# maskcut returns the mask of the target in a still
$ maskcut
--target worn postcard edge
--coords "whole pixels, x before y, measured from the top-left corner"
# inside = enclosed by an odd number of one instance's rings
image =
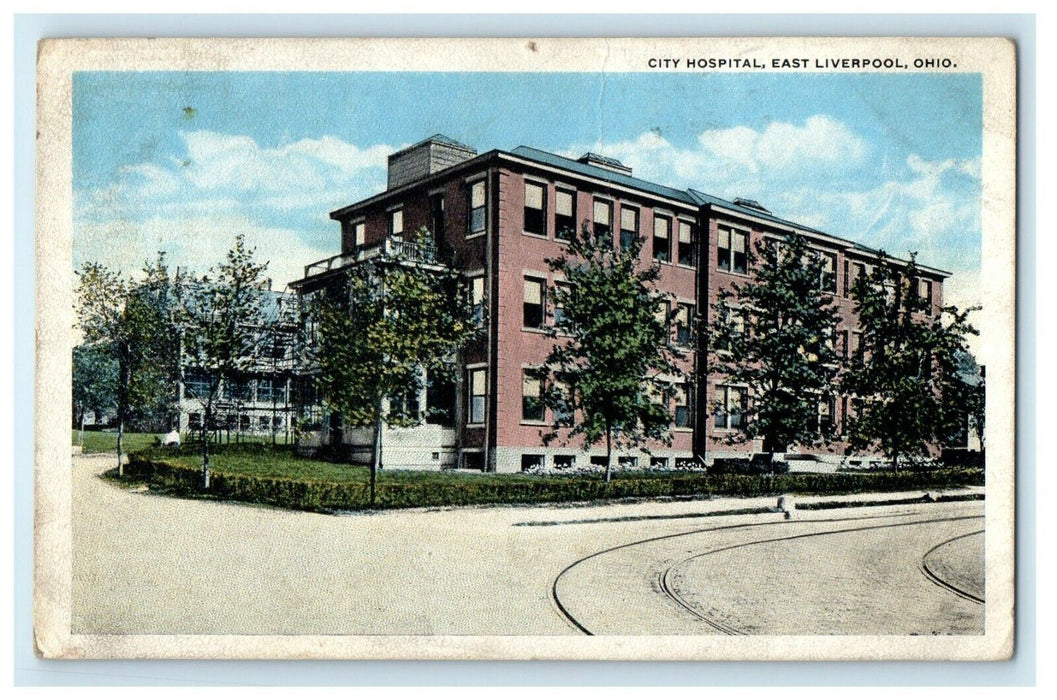
[[[1013,653],[1014,595],[1014,480],[1016,109],[1016,47],[1010,40],[995,38],[858,38],[512,39],[62,39],[42,41],[38,50],[36,230],[36,326],[34,522],[34,635],[37,654],[47,658],[491,659],[730,660],[1002,660]],[[72,75],[78,70],[199,70],[439,71],[525,71],[646,72],[648,58],[655,55],[815,56],[826,55],[922,55],[955,57],[958,72],[980,73],[983,78],[982,240],[981,297],[988,302],[977,322],[985,339],[981,359],[988,369],[985,535],[987,595],[984,635],[968,637],[836,636],[689,637],[395,636],[76,635],[71,633],[72,506],[68,433],[72,335]]]

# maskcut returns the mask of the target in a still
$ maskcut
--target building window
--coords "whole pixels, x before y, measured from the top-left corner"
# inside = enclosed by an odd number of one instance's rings
[[[575,468],[576,459],[575,455],[554,455],[554,468],[557,470],[565,470]]]
[[[560,301],[558,294],[553,294],[553,301],[554,307],[553,316],[554,325],[560,327],[564,327],[567,321],[567,317],[564,306]],[[568,298],[571,288],[568,283],[560,282],[555,282],[555,289],[561,291],[561,298]],[[565,330],[569,330],[567,327]]]
[[[208,377],[204,374],[199,372],[191,372],[186,375],[184,386],[184,396],[187,398],[196,398],[203,399],[207,397],[210,389]]]
[[[596,235],[607,235],[611,233],[612,229],[612,205],[609,201],[595,199],[593,209],[593,230]]]
[[[683,221],[678,221],[678,261],[680,265],[689,266],[691,267],[696,266],[696,241],[695,228],[691,223]]]
[[[676,316],[676,342],[681,345],[688,346],[692,344],[693,338],[694,305],[679,303]]]
[[[239,431],[247,431],[251,429],[251,417],[247,415],[240,415],[239,418]]]
[[[468,383],[470,390],[469,395],[468,418],[468,423],[473,424],[480,424],[484,422],[485,414],[486,376],[486,370],[482,368],[468,371]]]
[[[393,237],[398,237],[402,235],[404,229],[403,212],[403,208],[391,211],[389,215],[389,234]]]
[[[524,220],[523,231],[538,235],[546,235],[546,187],[537,183],[525,182],[525,191]]]
[[[820,253],[819,258],[822,266],[819,280],[820,290],[832,294],[836,294],[837,290],[837,277],[836,272],[837,262],[837,258],[836,254]]]
[[[444,233],[446,223],[445,220],[445,199],[443,194],[435,194],[429,197],[430,219],[430,231],[433,235],[434,241],[440,240]]]
[[[543,470],[544,463],[544,459],[543,455],[535,454],[523,454],[521,457],[521,472],[538,472]]]
[[[541,396],[541,379],[535,375],[533,370],[523,370],[522,399],[522,420],[537,422],[545,420],[544,405]]]
[[[593,467],[605,468],[608,464],[608,458],[604,455],[597,455],[590,458],[590,462]]]
[[[739,429],[745,427],[745,412],[747,408],[747,395],[744,388],[724,385],[718,385],[717,390],[717,404],[714,416],[716,429]]]
[[[747,251],[748,233],[734,229],[720,228],[718,232],[718,244],[717,267],[721,270],[743,274],[747,272]]]
[[[670,334],[671,308],[671,303],[667,300],[661,300],[658,304],[655,316],[656,320],[667,328]]]
[[[678,384],[673,387],[674,405],[674,425],[678,428],[688,428],[692,427],[692,413],[690,403],[690,392],[685,384]]]
[[[270,402],[278,398],[275,391],[275,385],[272,379],[260,379],[257,383],[257,393],[256,400],[259,402]]]
[[[188,425],[188,430],[200,430],[202,426],[202,413],[198,412],[194,412],[189,414]]]
[[[671,219],[665,216],[655,215],[654,220],[653,251],[654,259],[661,262],[671,262]]]
[[[280,416],[275,416],[272,420],[272,429],[276,431],[281,431],[283,428],[284,419]]]
[[[850,278],[845,281],[845,295],[851,297],[854,289],[859,280],[864,278],[866,271],[865,265],[854,261],[850,266]]]
[[[524,328],[544,328],[545,310],[546,284],[544,280],[525,277],[524,282],[523,324]]]
[[[669,463],[669,459],[665,457],[651,457],[650,462],[650,468],[657,470],[667,470]]]
[[[554,384],[554,391],[557,396],[553,409],[554,420],[557,425],[562,426],[571,426],[573,423],[573,401],[572,390],[568,382],[557,380]]]
[[[848,360],[850,358],[849,337],[849,330],[840,330],[840,352],[841,356],[844,360]]]
[[[359,247],[364,246],[366,241],[365,230],[366,228],[364,220],[353,224],[353,234],[354,246]]]
[[[486,181],[480,180],[470,185],[469,202],[469,230],[470,234],[480,233],[485,231],[486,223]]]
[[[470,279],[470,291],[471,317],[475,326],[482,326],[484,318],[485,276],[477,276]]]
[[[933,315],[933,285],[930,280],[922,279],[919,283],[919,294],[926,304],[925,313],[930,316]]]
[[[621,469],[630,470],[637,469],[638,465],[638,458],[633,456],[622,456],[618,458],[618,465]]]
[[[639,235],[639,210],[633,207],[627,206],[621,206],[621,222],[620,243],[622,250],[628,250],[631,246],[633,242]]]
[[[569,240],[574,236],[576,227],[576,208],[575,204],[576,194],[572,191],[557,189],[555,193],[555,238],[562,240]]]
[[[818,407],[818,431],[823,434],[828,434],[832,432],[834,428],[835,398],[831,396],[822,398],[819,402]]]
[[[270,422],[268,416],[260,416],[258,419],[258,431],[268,431]]]
[[[862,362],[864,358],[864,347],[862,339],[862,333],[853,331],[850,335],[850,345],[849,356],[856,361]]]
[[[467,451],[463,453],[463,467],[466,469],[484,471],[485,467],[484,453],[481,451]]]

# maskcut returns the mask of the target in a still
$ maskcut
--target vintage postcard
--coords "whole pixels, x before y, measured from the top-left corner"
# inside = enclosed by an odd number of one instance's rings
[[[1002,38],[814,38],[530,39],[46,40],[38,47],[35,626],[37,653],[48,658],[202,658],[786,660],[825,659],[1002,660],[1013,654],[1016,45]]]

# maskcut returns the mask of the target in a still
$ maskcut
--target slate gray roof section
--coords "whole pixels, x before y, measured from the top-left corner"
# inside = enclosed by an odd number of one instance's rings
[[[686,191],[660,185],[604,168],[581,163],[576,160],[525,146],[519,146],[509,153],[514,156],[546,165],[563,169],[582,175],[626,187],[637,189],[647,193],[685,203],[691,206],[695,205],[695,201]]]

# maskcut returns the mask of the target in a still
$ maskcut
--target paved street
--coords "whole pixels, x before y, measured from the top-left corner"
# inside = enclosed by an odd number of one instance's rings
[[[926,553],[934,575],[965,591],[983,593],[981,552],[982,502],[803,511],[787,522],[778,514],[702,517],[710,512],[774,504],[771,498],[575,507],[509,507],[403,511],[335,516],[204,501],[190,501],[124,490],[96,477],[112,465],[112,456],[74,456],[73,583],[73,633],[78,634],[419,634],[744,633],[980,634],[984,607],[929,579],[921,568]]]

